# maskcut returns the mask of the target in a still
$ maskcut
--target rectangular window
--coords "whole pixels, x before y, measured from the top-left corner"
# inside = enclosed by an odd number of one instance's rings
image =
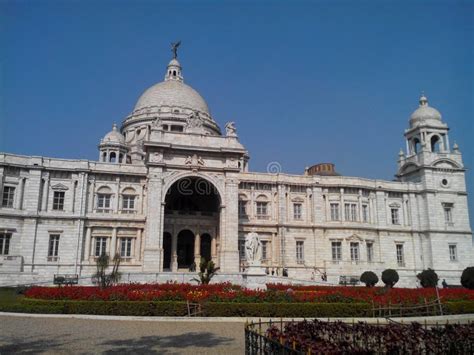
[[[397,225],[401,224],[400,223],[399,218],[399,209],[397,208],[391,208],[391,218],[392,224]]]
[[[293,204],[293,215],[295,220],[301,220],[302,218],[302,204],[300,203],[297,203]]]
[[[342,243],[338,241],[336,242],[332,242],[332,260],[335,261],[341,261],[342,259]]]
[[[49,239],[48,256],[48,261],[57,261],[58,259],[58,255],[59,245],[60,235],[56,234],[51,234]]]
[[[268,241],[262,241],[262,260],[264,261],[268,260]]]
[[[445,222],[447,224],[452,224],[453,222],[453,216],[452,211],[453,205],[450,203],[444,203],[443,206]]]
[[[337,203],[332,203],[330,204],[331,220],[334,221],[339,221],[339,204]]]
[[[0,233],[0,255],[7,255],[9,254],[9,250],[11,237],[11,233]]]
[[[98,257],[99,257],[102,255],[107,253],[106,246],[107,248],[107,238],[105,237],[97,237],[96,240],[95,256]]]
[[[362,218],[364,223],[367,223],[369,219],[368,209],[368,205],[364,205],[366,204],[362,205]]]
[[[246,260],[245,249],[245,240],[243,240],[239,239],[238,242],[239,258],[241,262]]]
[[[403,244],[396,244],[396,250],[397,262],[398,266],[405,266],[404,259],[404,251]]]
[[[64,210],[65,191],[54,191],[53,200],[53,210]]]
[[[373,243],[371,242],[367,242],[366,246],[367,250],[367,262],[373,262],[374,258],[374,254]]]
[[[238,202],[239,216],[242,217],[246,217],[247,215],[246,207],[247,203],[246,201],[240,200]]]
[[[121,258],[130,258],[132,254],[132,238],[121,238],[120,241],[120,254]]]
[[[351,221],[357,221],[357,205],[355,204],[351,204],[351,213],[350,218],[351,216]]]
[[[11,186],[4,186],[3,190],[2,201],[2,207],[13,208],[14,200],[15,187]]]
[[[297,264],[304,264],[304,241],[296,241],[296,258]]]
[[[97,211],[100,212],[108,213],[110,211],[111,203],[111,195],[109,194],[98,194],[97,197]]]
[[[257,214],[257,218],[262,218],[262,219],[267,217],[267,202],[256,202]]]
[[[357,204],[347,203],[344,205],[345,219],[347,221],[357,221]]]
[[[122,195],[122,211],[125,213],[134,213],[135,211],[135,196],[133,195]]]
[[[350,245],[350,249],[351,261],[354,261],[358,262],[359,260],[359,243],[355,242],[351,242]]]
[[[450,261],[457,261],[457,246],[454,244],[450,244],[449,247],[449,251]]]

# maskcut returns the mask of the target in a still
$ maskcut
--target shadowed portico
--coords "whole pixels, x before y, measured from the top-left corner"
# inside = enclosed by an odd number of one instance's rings
[[[217,255],[220,214],[220,196],[215,187],[208,181],[199,177],[185,177],[175,182],[168,191],[165,198],[165,208],[163,242],[163,271],[189,271],[194,265],[198,266],[202,256],[207,260],[212,260],[217,263]]]

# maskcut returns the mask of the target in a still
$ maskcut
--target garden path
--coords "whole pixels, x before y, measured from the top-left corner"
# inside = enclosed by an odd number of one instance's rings
[[[98,353],[109,354],[209,354],[242,354],[244,350],[244,322],[227,323],[223,322],[214,323],[210,322],[123,321],[109,320],[58,318],[26,317],[14,317],[2,315],[0,319],[0,354],[35,354],[39,353],[48,354],[94,354]]]

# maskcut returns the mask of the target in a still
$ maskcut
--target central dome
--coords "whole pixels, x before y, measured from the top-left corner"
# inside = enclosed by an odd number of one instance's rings
[[[183,82],[182,68],[179,62],[175,57],[168,64],[165,76],[165,81],[156,84],[145,91],[141,96],[135,106],[134,111],[142,110],[142,109],[150,107],[163,107],[185,109],[200,112],[210,116],[208,105],[199,93],[191,87]]]
[[[140,110],[147,107],[160,107],[164,106],[188,109],[210,115],[208,105],[199,93],[191,87],[179,80],[168,80],[154,85],[145,91],[141,96],[135,106],[134,111]]]

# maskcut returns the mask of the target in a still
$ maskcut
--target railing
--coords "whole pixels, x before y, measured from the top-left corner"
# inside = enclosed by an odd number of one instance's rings
[[[412,306],[408,306],[401,304],[393,304],[389,302],[388,305],[382,306],[376,306],[372,301],[372,317],[383,317],[387,318],[394,317],[419,316],[436,316],[444,314],[443,307],[440,297],[434,300],[429,302],[425,298],[423,304],[419,305]]]
[[[245,355],[268,354],[279,354],[283,355],[290,354],[304,354],[303,352],[297,351],[294,347],[290,347],[284,339],[280,338],[278,341],[267,336],[266,333],[269,328],[276,326],[282,331],[287,322],[279,321],[281,322],[272,322],[271,320],[268,322],[260,322],[256,323],[252,322],[245,325]]]
[[[253,322],[245,324],[245,354],[249,355],[272,354],[299,354],[304,355],[329,353],[346,354],[354,352],[372,354],[412,354],[473,354],[474,348],[474,323],[462,324],[426,324],[413,323],[403,324],[394,322],[371,324],[360,322],[350,324],[338,321],[328,322],[318,320],[298,322],[281,320],[274,322]]]

